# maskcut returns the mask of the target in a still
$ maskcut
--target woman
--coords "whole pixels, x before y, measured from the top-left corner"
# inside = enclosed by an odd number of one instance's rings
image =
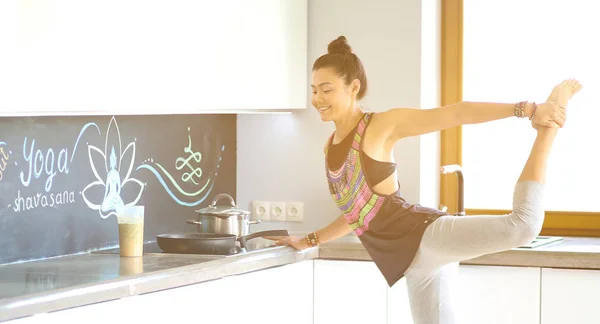
[[[398,108],[378,113],[364,113],[359,103],[367,91],[367,79],[360,59],[353,53],[344,36],[340,36],[328,45],[328,52],[314,62],[312,80],[312,104],[319,111],[322,121],[333,121],[336,129],[325,145],[326,174],[331,195],[343,214],[329,225],[304,237],[271,237],[278,245],[285,244],[298,249],[304,249],[336,239],[354,231],[390,286],[405,276],[414,323],[454,323],[452,288],[450,289],[458,270],[458,262],[486,254],[510,249],[531,242],[540,232],[544,217],[542,202],[547,158],[557,130],[565,124],[567,101],[582,88],[576,80],[566,80],[555,87],[546,103],[539,104],[524,102],[513,104],[463,102],[435,109]],[[474,124],[511,117],[528,118],[538,133],[530,155],[516,184],[513,199],[513,213],[501,216],[453,216],[435,209],[408,203],[400,195],[392,149],[400,138],[428,133],[466,124]]]

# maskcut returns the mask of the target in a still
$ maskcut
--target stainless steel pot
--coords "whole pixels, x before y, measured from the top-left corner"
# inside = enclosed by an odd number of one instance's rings
[[[196,211],[198,214],[197,220],[189,219],[185,222],[189,224],[197,225],[197,231],[200,233],[227,234],[232,234],[238,237],[244,236],[249,234],[249,225],[261,223],[259,220],[251,220],[249,211],[238,209],[233,198],[229,194],[222,193],[215,196],[210,205],[207,207]],[[216,205],[217,201],[226,197],[229,201],[229,205]]]

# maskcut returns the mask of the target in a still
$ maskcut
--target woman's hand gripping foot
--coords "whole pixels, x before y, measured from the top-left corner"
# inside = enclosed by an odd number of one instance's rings
[[[550,116],[544,115],[540,115],[534,116],[532,123],[532,127],[537,130],[541,128],[554,128],[556,129],[560,127],[554,120],[559,120],[566,121],[566,110],[569,100],[578,92],[582,89],[582,85],[575,79],[567,79],[555,86],[552,91],[545,104],[550,104],[558,108]]]

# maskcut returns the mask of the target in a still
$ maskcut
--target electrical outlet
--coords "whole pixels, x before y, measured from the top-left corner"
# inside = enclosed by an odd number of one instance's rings
[[[270,212],[271,220],[274,221],[285,221],[286,219],[286,210],[285,203],[283,202],[271,202],[270,204],[271,208]]]
[[[266,221],[270,220],[270,206],[269,202],[263,201],[253,201],[252,204],[252,214],[253,218],[261,220]]]
[[[286,214],[287,212],[286,220],[292,222],[302,222],[303,220],[303,203],[301,202],[287,202],[286,205]]]

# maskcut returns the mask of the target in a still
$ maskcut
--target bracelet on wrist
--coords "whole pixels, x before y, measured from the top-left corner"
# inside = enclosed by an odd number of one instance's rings
[[[534,117],[537,109],[537,105],[534,101],[533,103],[533,108],[531,118],[530,116],[529,120],[533,120]]]
[[[319,241],[316,232],[312,232],[314,233],[311,233],[306,236],[307,242],[310,248],[311,247],[317,246],[319,245]]]
[[[514,115],[519,118],[521,118],[525,117],[524,109],[526,104],[527,104],[527,101],[522,101],[517,103],[516,103],[514,107]]]

